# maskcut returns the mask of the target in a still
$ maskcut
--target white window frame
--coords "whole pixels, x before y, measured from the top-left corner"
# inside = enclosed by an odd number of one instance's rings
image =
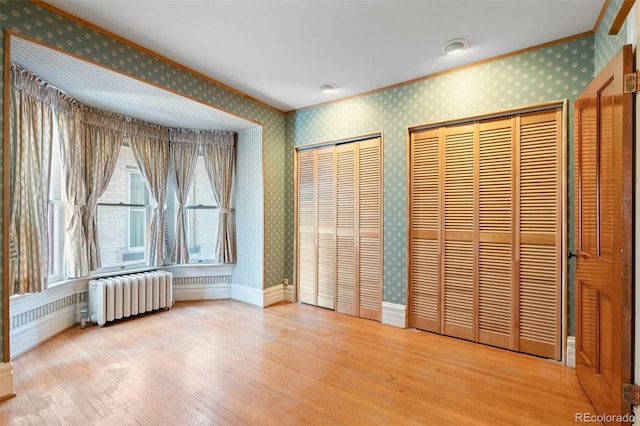
[[[149,200],[149,194],[145,184],[147,204],[141,204],[133,203],[131,199],[132,194],[131,190],[132,178],[133,175],[138,175],[144,184],[144,179],[139,169],[134,170],[132,169],[126,169],[127,177],[127,198],[129,202],[128,206],[127,223],[127,251],[132,252],[140,252],[145,250],[145,243],[148,230],[150,217],[149,213],[150,209]],[[142,245],[136,246],[131,246],[131,225],[132,227],[131,214],[133,211],[142,212],[144,213],[145,221],[145,231],[144,233],[145,237]]]
[[[65,218],[66,203],[63,202],[64,184],[61,153],[58,136],[57,122],[54,119],[54,130],[53,134],[51,152],[48,210],[47,216],[49,229],[53,229],[49,236],[49,266],[53,267],[48,271],[47,284],[50,285],[57,283],[65,279],[64,264],[64,240]]]
[[[217,210],[219,206],[212,204],[192,203],[196,195],[196,187],[195,182],[196,174],[194,171],[194,180],[192,183],[187,200],[187,204],[185,204],[185,213],[187,216],[187,227],[186,231],[187,235],[187,242],[195,240],[195,234],[196,232],[195,227],[191,222],[195,222],[194,218],[190,215],[190,211],[203,210]],[[193,265],[196,264],[215,264],[217,263],[213,257],[209,258],[194,260],[190,257],[189,264]],[[204,157],[201,151],[198,155],[198,160],[203,159]],[[218,235],[211,235],[213,241]],[[192,245],[187,248],[191,249]],[[212,193],[213,196],[213,189],[211,189]],[[177,206],[177,199],[176,204]]]

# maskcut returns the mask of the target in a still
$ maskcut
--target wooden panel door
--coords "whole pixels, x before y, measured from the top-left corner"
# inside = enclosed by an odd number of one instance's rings
[[[336,220],[335,163],[334,146],[327,146],[317,149],[317,202],[317,251],[316,255],[317,279],[317,306],[334,309],[335,298],[336,248]]]
[[[356,249],[357,202],[356,197],[356,146],[353,142],[336,146],[336,202],[337,210],[336,215],[337,219],[336,238],[336,269],[336,311],[352,315],[357,315],[356,285],[358,276]]]
[[[409,264],[409,326],[433,332],[441,333],[440,288],[440,234],[441,230],[440,223],[441,212],[440,207],[440,129],[429,129],[412,133],[410,152],[410,170],[411,182],[409,195],[410,199]]]
[[[298,264],[297,273],[297,279],[299,298],[302,303],[316,304],[317,285],[316,278],[316,183],[315,179],[316,161],[315,150],[298,151],[297,174],[298,179],[297,196],[297,222],[298,226],[297,253]]]
[[[381,244],[381,185],[380,138],[365,140],[358,143],[358,179],[357,183],[358,195],[358,311],[359,317],[381,321],[381,305],[382,301],[381,286],[382,280],[381,253],[382,249]]]
[[[632,298],[632,229],[633,103],[632,94],[623,94],[623,75],[633,70],[632,46],[626,45],[596,77],[575,102],[575,237],[577,256],[575,286],[576,308],[576,375],[595,408],[599,412],[614,415],[628,413],[631,407],[623,401],[622,384],[631,382],[632,346],[631,302]]]
[[[475,340],[475,311],[477,304],[475,273],[477,266],[474,256],[474,231],[476,220],[474,149],[475,141],[475,126],[471,124],[444,128],[444,188],[441,192],[444,206],[444,256],[442,276],[443,280],[443,296],[441,301],[442,321],[441,329],[444,334],[471,340]]]
[[[560,359],[560,303],[562,252],[561,213],[562,198],[561,135],[561,110],[552,110],[525,114],[519,117],[520,149],[519,198],[519,243],[517,255],[519,259],[518,349],[523,352]]]
[[[512,208],[515,200],[514,194],[516,133],[515,118],[503,118],[479,123],[478,135],[479,139],[478,226],[478,315],[477,322],[479,342],[506,348],[514,348],[513,331],[515,318],[513,301],[514,295],[513,287],[515,282],[512,247],[514,240],[513,226],[516,209]]]

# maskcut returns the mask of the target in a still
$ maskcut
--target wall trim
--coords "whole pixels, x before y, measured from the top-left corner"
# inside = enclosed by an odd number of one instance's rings
[[[88,305],[86,301],[82,303],[68,306],[36,320],[29,322],[21,327],[11,330],[10,335],[10,353],[12,358],[16,357],[41,344],[52,337],[67,329],[79,323],[81,318],[81,310],[88,309]]]
[[[264,289],[263,295],[263,306],[266,307],[275,304],[284,300],[284,288],[283,284],[280,284]]]
[[[80,322],[81,311],[88,308],[88,297],[87,284],[90,279],[85,277],[52,286],[43,292],[13,297],[10,301],[9,311],[10,319],[9,323],[10,357],[15,357],[39,345],[55,335]]]
[[[172,273],[174,277],[190,277],[213,276],[232,276],[234,269],[234,265],[230,264],[182,264],[180,265],[170,265],[158,268]]]
[[[296,302],[294,287],[294,286],[290,284],[283,288],[283,299],[284,301],[293,302],[291,303]]]
[[[575,368],[575,336],[568,336],[567,339],[566,362],[566,366],[568,367]]]
[[[11,362],[7,362],[5,363],[0,363],[0,401],[15,397],[13,386],[13,366]]]
[[[222,283],[220,284],[198,285],[181,285],[173,287],[173,296],[175,301],[213,300],[220,299],[231,299],[231,285],[227,283]]]
[[[406,328],[406,305],[397,304],[383,301],[382,304],[382,323],[385,324],[390,325],[401,328]]]
[[[237,284],[231,284],[231,299],[239,301],[260,307],[264,307],[264,294],[262,288],[255,288],[243,285]]]

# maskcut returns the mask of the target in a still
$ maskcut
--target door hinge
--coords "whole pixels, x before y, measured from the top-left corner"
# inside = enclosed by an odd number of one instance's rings
[[[640,91],[639,84],[639,72],[635,71],[624,75],[624,93],[635,93]]]
[[[635,406],[640,405],[640,386],[633,384],[628,384],[624,383],[623,386],[623,397],[625,401],[631,405]]]

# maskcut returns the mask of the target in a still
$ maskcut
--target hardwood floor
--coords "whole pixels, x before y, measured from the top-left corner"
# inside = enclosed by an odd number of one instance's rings
[[[181,302],[169,311],[155,313],[104,327],[72,328],[13,361],[16,397],[0,403],[0,424],[23,425],[61,424],[68,425],[163,425],[248,424],[253,425],[361,424],[400,425],[466,425],[487,424],[510,425],[574,425],[575,413],[594,412],[576,380],[573,370],[551,361],[419,331],[397,328],[302,304],[283,304],[264,309],[232,301]]]

